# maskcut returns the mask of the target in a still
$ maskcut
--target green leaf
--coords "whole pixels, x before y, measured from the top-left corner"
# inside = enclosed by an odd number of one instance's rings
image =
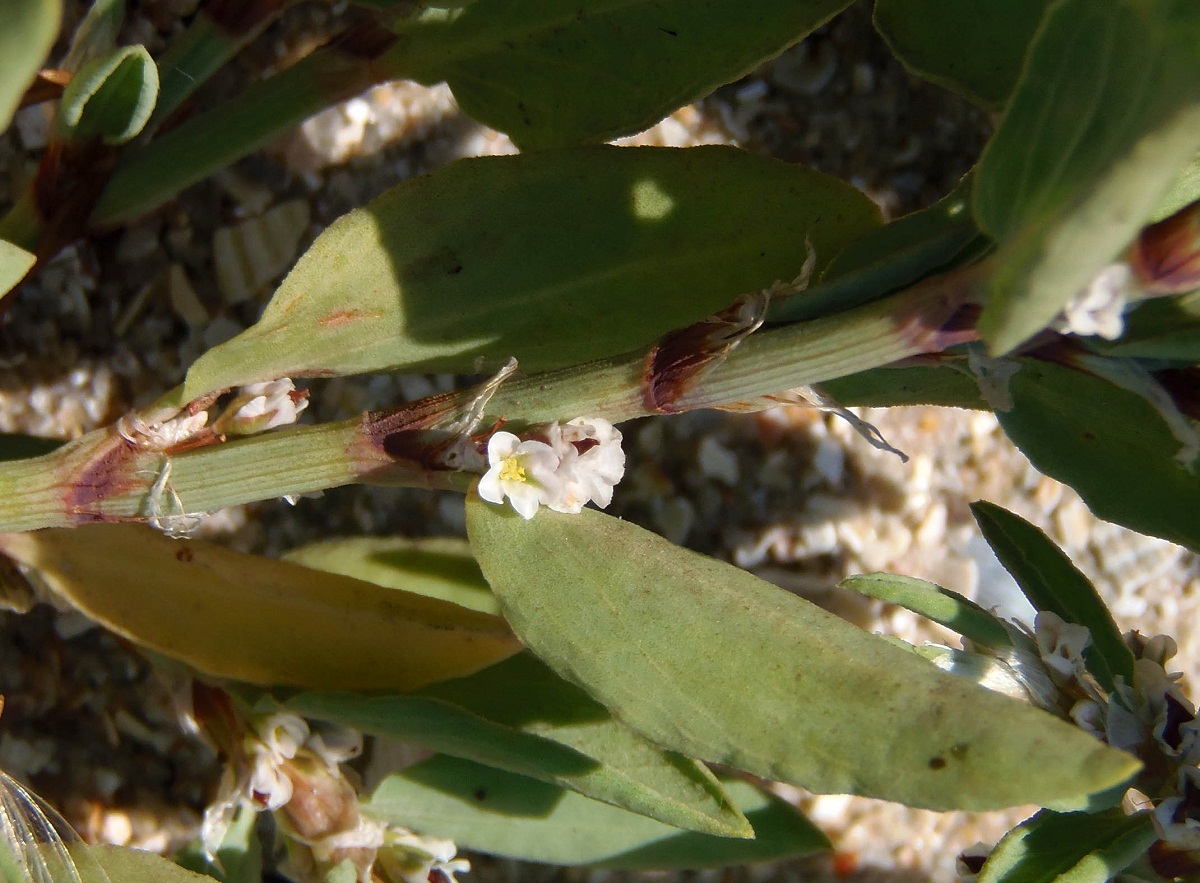
[[[464,9],[430,10],[398,30],[400,42],[395,49],[411,77],[427,84],[448,81],[461,107],[472,117],[509,134],[524,150],[599,141],[645,129],[676,108],[710,93],[716,86],[736,80],[803,37],[848,5],[848,0],[758,0],[750,11],[737,0],[715,0],[698,9],[690,0],[639,0],[569,3],[559,0],[479,0]]]
[[[797,856],[829,848],[825,837],[788,804],[742,781],[726,781],[725,787],[754,827],[755,839],[735,839],[685,832],[538,781],[441,755],[386,778],[363,809],[369,814],[416,830],[451,838],[461,847],[503,856],[559,865],[583,865],[619,869],[670,869],[716,867]]]
[[[62,13],[61,0],[0,0],[0,20],[5,24],[0,30],[0,131],[7,129],[27,89],[53,45],[58,32]]]
[[[867,303],[906,286],[950,262],[982,238],[969,209],[970,180],[968,176],[948,195],[934,205],[873,230],[838,254],[822,276],[821,281],[800,293],[773,303],[768,313],[768,322],[802,321],[839,312]]]
[[[1115,877],[1147,851],[1157,838],[1150,813],[1127,815],[1119,808],[1101,813],[1058,813],[1043,810],[1011,831],[998,845],[986,862],[978,877],[979,883],[1102,883]]]
[[[676,826],[727,836],[749,836],[750,830],[709,772],[698,763],[657,748],[613,718],[607,710],[575,686],[564,681],[531,656],[524,653],[472,676],[411,696],[369,697],[346,693],[301,693],[285,702],[296,713],[427,746],[434,750],[541,780]]]
[[[1200,150],[1200,8],[1191,0],[1063,0],[1050,7],[1004,119],[983,154],[976,172],[975,212],[983,230],[1001,245],[992,268],[990,294],[978,326],[993,352],[1006,352],[1049,324],[1069,299],[1119,254],[1153,213],[1179,172]]]
[[[907,405],[937,405],[987,411],[990,407],[981,394],[977,380],[967,371],[955,364],[941,362],[903,367],[883,367],[823,382],[819,386],[843,406],[888,407]]]
[[[1014,408],[997,414],[1003,430],[1040,471],[1074,488],[1098,517],[1200,550],[1200,524],[1194,515],[1200,510],[1200,479],[1195,462],[1180,462],[1187,448],[1160,409],[1141,395],[1085,371],[1027,358],[1008,384]]]
[[[877,0],[874,13],[875,25],[893,52],[910,71],[930,81],[959,93],[981,106],[994,110],[1002,108],[1016,82],[1033,36],[1052,0]]]
[[[394,537],[358,537],[322,541],[288,552],[283,559],[309,568],[349,576],[389,588],[398,589],[444,600],[481,612],[499,614],[499,605],[483,577],[466,541],[448,537],[413,539]]]
[[[468,530],[475,553],[509,620],[523,642],[563,676],[581,685],[622,720],[659,744],[692,756],[827,793],[858,793],[935,809],[977,809],[1078,798],[1123,780],[1139,767],[1137,760],[1113,750],[1043,712],[974,687],[784,591],[727,564],[683,550],[638,527],[591,510],[573,516],[542,510],[531,521],[472,496],[468,500]]]
[[[1195,201],[1200,200],[1200,156],[1197,156],[1180,172],[1166,195],[1159,203],[1149,220],[1155,222],[1162,220]]]
[[[109,846],[79,846],[72,849],[86,849],[89,859],[87,866],[80,866],[82,883],[212,883],[212,878],[183,868],[157,855],[146,851]],[[107,876],[107,882],[94,872],[92,860]]]
[[[36,256],[28,251],[10,242],[0,239],[0,298],[6,295],[20,283],[36,262]]]
[[[1133,684],[1133,657],[1107,607],[1085,575],[1075,567],[1068,556],[1038,528],[1016,515],[991,503],[981,501],[971,504],[972,512],[986,540],[1035,608],[1055,613],[1065,621],[1088,627],[1092,641],[1084,652],[1088,668],[1108,693],[1114,690],[1114,676],[1122,676],[1127,684]]]
[[[628,352],[726,307],[740,294],[795,276],[804,264],[806,236],[823,260],[876,224],[877,210],[849,186],[806,169],[719,146],[688,149],[587,147],[526,155],[465,160],[427,176],[405,182],[366,207],[348,214],[323,233],[284,281],[256,326],[202,356],[187,374],[185,396],[281,376],[345,374],[384,370],[475,372],[496,369],[514,355],[526,371],[537,372]]]
[[[158,70],[148,52],[141,45],[120,48],[88,62],[70,81],[63,93],[57,118],[58,127],[63,137],[78,143],[100,138],[105,144],[118,145],[127,142],[139,133],[152,113],[158,90]]]
[[[1176,297],[1156,298],[1143,302],[1125,316],[1125,329],[1119,340],[1110,343],[1098,340],[1090,343],[1093,347],[1108,355],[1174,361],[1190,365],[1200,364],[1200,292]]]
[[[87,12],[74,30],[68,51],[59,68],[76,73],[87,63],[116,49],[119,32],[124,20],[125,0],[92,0]]]
[[[851,576],[841,581],[840,586],[879,600],[903,607],[942,625],[983,646],[997,648],[1011,647],[1013,642],[1004,626],[993,614],[959,594],[923,580],[901,575],[885,573],[871,573]]]
[[[193,540],[174,540],[143,524],[91,524],[75,528],[0,535],[0,551],[36,571],[42,584],[89,617],[135,643],[184,662],[208,675],[262,685],[287,685],[312,689],[415,690],[437,681],[461,677],[513,655],[521,649],[503,619],[443,601]]]

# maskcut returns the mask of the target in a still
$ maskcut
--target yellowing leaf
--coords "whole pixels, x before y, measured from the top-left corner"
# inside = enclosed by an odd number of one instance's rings
[[[0,551],[33,568],[52,590],[93,619],[138,644],[184,662],[209,675],[260,684],[281,684],[319,689],[408,690],[472,673],[516,653],[521,647],[503,619],[439,600],[191,540],[172,540],[145,526],[103,524],[0,536]]]

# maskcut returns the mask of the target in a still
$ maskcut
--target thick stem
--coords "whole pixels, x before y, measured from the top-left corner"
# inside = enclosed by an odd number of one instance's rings
[[[113,428],[95,432],[45,457],[0,464],[0,532],[110,520],[146,519],[215,510],[230,505],[321,490],[354,482],[465,490],[474,476],[445,468],[442,455],[457,437],[454,424],[470,411],[478,392],[471,388],[338,423],[296,428],[175,452],[148,450],[119,436]],[[974,335],[970,330],[944,330],[972,293],[974,275],[961,272],[931,279],[899,295],[836,315],[754,333],[685,383],[670,401],[670,412],[725,405],[837,378],[940,349]],[[618,422],[659,412],[646,397],[647,373],[655,349],[503,383],[485,407],[480,432],[502,419],[517,427],[587,416]]]

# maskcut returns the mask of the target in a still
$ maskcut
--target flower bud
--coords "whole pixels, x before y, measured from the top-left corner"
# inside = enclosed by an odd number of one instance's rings
[[[240,389],[236,397],[213,425],[214,432],[230,435],[250,435],[280,426],[294,423],[299,415],[307,406],[307,391],[296,391],[290,378],[274,381],[251,384]]]
[[[1191,204],[1162,220],[1143,229],[1132,249],[1130,262],[1139,281],[1139,287],[1148,293],[1161,295],[1185,293],[1200,288],[1200,201]]]

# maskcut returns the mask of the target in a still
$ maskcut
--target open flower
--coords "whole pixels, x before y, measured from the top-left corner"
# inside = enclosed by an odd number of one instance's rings
[[[549,444],[533,440],[523,441],[512,433],[501,431],[493,434],[488,443],[488,457],[489,469],[479,482],[479,495],[486,501],[499,504],[507,497],[514,510],[525,519],[531,519],[541,504],[560,499],[563,489],[563,480],[557,473],[561,458]]]
[[[606,508],[612,500],[614,486],[623,478],[625,467],[625,456],[621,446],[622,435],[610,422],[599,418],[578,418],[562,425],[555,423],[550,428],[550,444],[560,459],[558,474],[563,480],[562,493],[556,498],[545,503],[556,511],[576,514],[590,501],[594,501],[600,508]]]

